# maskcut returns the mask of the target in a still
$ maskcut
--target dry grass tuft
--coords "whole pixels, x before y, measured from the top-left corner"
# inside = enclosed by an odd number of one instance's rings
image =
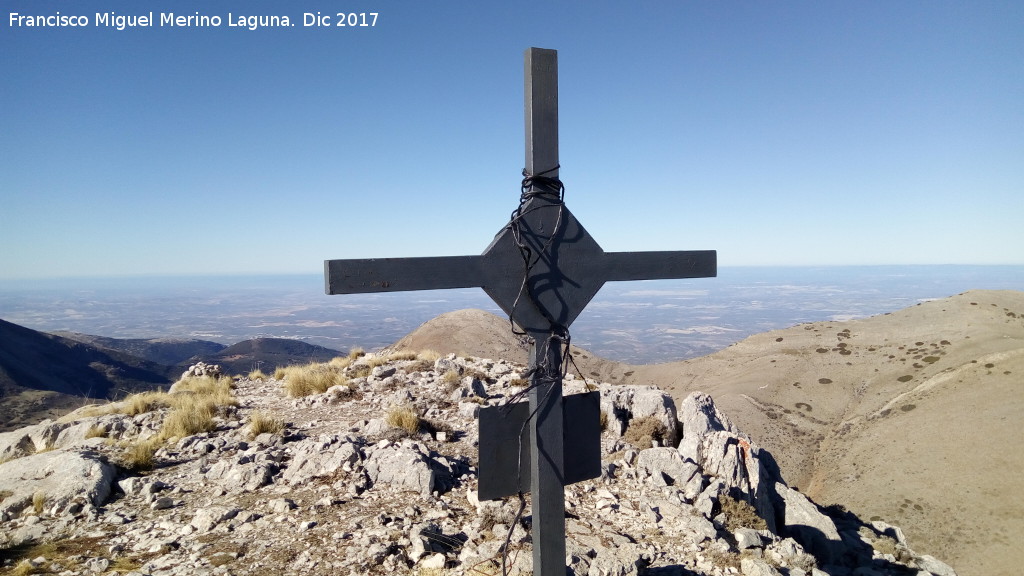
[[[345,367],[333,361],[326,363],[312,363],[301,366],[290,366],[285,368],[283,377],[285,389],[290,397],[302,397],[322,393],[336,385],[348,385],[348,379],[344,373]]]
[[[159,390],[154,392],[147,392],[131,395],[126,398],[123,405],[120,410],[124,414],[133,416],[153,411],[162,408],[169,407],[170,403],[169,399],[170,395]]]
[[[434,362],[422,359],[416,359],[415,361],[405,366],[404,370],[408,373],[417,372],[427,372],[433,370],[434,366]]]
[[[368,364],[364,363],[360,363],[350,367],[346,373],[352,378],[364,378],[370,375],[372,371],[372,369]]]
[[[96,438],[104,438],[107,436],[108,432],[104,426],[98,425],[93,425],[85,432],[84,437],[85,439]]]
[[[262,370],[258,369],[248,372],[247,378],[250,380],[266,380],[267,376]]]
[[[138,472],[151,470],[155,462],[155,452],[161,441],[157,436],[150,439],[136,442],[127,445],[121,454],[118,464],[122,467],[129,470]]]
[[[176,398],[183,395],[194,395],[208,397],[218,406],[230,406],[237,405],[237,401],[234,396],[233,391],[235,384],[233,379],[229,377],[212,378],[208,376],[183,378],[174,385],[172,397]]]
[[[48,571],[45,564],[38,566],[36,566],[28,560],[23,560],[17,564],[11,572],[12,576],[26,576],[34,574],[41,574]]]
[[[328,363],[329,365],[340,370],[346,368],[352,364],[355,359],[350,356],[348,357],[336,357],[332,359]]]
[[[430,349],[421,351],[417,355],[418,359],[432,363],[436,362],[436,361],[443,356],[438,352]]]
[[[217,412],[218,403],[211,397],[196,395],[176,395],[174,397],[174,407],[170,413],[165,416],[159,435],[162,440],[174,438],[181,438],[195,434],[214,430],[216,426],[213,418]]]
[[[410,434],[416,434],[420,429],[421,425],[421,421],[413,406],[408,406],[394,407],[389,411],[386,417],[386,423],[390,426],[401,429]]]
[[[153,392],[131,395],[120,406],[120,411],[131,416],[159,409],[170,409],[164,418],[158,434],[150,438],[125,445],[119,462],[121,466],[131,470],[148,470],[153,467],[155,452],[164,441],[213,430],[217,427],[214,418],[222,407],[237,406],[237,400],[233,394],[234,382],[230,377],[215,378],[206,376],[185,378],[174,384],[174,393]]]
[[[655,440],[660,446],[667,434],[667,430],[664,425],[653,416],[648,416],[641,418],[631,420],[627,429],[624,435],[624,439],[635,447],[642,449],[651,448]]]
[[[249,429],[249,438],[252,439],[264,433],[279,434],[284,430],[284,423],[282,420],[260,411],[252,414],[250,418]]]

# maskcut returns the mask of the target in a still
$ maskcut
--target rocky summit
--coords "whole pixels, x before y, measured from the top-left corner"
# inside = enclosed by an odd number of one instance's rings
[[[312,391],[297,386],[300,372],[234,378],[219,401],[208,404],[196,378],[218,381],[199,366],[166,394],[83,408],[63,418],[0,434],[0,570],[20,574],[415,574],[532,574],[529,495],[488,502],[477,499],[477,418],[481,408],[522,398],[525,368],[510,361],[407,353],[356,357],[307,368],[307,372],[332,373],[335,383]],[[565,394],[600,390],[603,424],[601,477],[566,487],[567,567],[572,575],[700,575],[793,576],[954,575],[940,559],[914,553],[900,528],[880,522],[866,522],[836,505],[823,509],[785,482],[773,457],[744,434],[702,393],[692,393],[678,405],[657,387],[613,385],[566,376]],[[210,414],[203,431],[174,427],[205,410]]]

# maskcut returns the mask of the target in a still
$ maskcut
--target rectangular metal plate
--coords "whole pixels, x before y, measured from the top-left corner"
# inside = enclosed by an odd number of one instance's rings
[[[530,457],[529,426],[525,424],[530,414],[529,403],[521,402],[512,405],[482,408],[479,415],[479,481],[478,496],[480,500],[493,500],[521,492],[528,493],[530,489]],[[600,394],[595,392],[567,396],[563,398],[564,431],[564,469],[561,473],[565,485],[599,477],[601,472],[600,417]]]

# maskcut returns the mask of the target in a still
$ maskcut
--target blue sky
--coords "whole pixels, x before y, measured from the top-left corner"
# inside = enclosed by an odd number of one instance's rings
[[[1024,4],[1011,2],[469,2],[355,1],[344,9],[379,14],[374,28],[302,27],[303,12],[335,13],[338,2],[43,0],[4,0],[0,29],[0,278],[141,274],[317,273],[328,258],[480,254],[517,204],[523,157],[523,51],[531,45],[559,50],[561,171],[568,205],[606,251],[718,249],[720,265],[1024,264]],[[223,25],[218,28],[33,28],[10,26],[10,13],[49,15],[127,14],[288,15],[297,26],[251,30]]]

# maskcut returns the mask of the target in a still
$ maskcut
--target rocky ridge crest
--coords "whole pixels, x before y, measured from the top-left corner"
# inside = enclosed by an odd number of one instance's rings
[[[501,574],[503,554],[510,574],[532,574],[529,507],[518,517],[519,499],[483,503],[476,498],[477,415],[481,406],[501,404],[521,390],[524,367],[509,362],[448,356],[434,360],[373,358],[370,354],[348,368],[356,377],[321,394],[290,399],[278,380],[240,378],[234,388],[237,404],[219,413],[214,431],[170,439],[156,452],[154,470],[141,474],[118,466],[124,446],[155,436],[168,412],[164,409],[138,414],[77,415],[0,434],[0,550],[6,571],[21,562],[36,573],[165,575],[278,573],[285,574]],[[867,523],[835,506],[825,511],[784,482],[772,456],[735,427],[706,394],[691,394],[677,407],[671,397],[654,387],[600,384],[566,376],[565,394],[599,389],[607,422],[602,438],[602,477],[566,487],[567,566],[577,575],[866,576],[893,574],[951,576],[955,571],[935,558],[914,553],[899,528],[879,522]],[[268,413],[286,424],[279,433],[251,434],[255,419]],[[396,426],[389,412],[409,410],[421,419],[412,432]],[[50,552],[22,560],[14,553],[38,542],[51,542]]]

